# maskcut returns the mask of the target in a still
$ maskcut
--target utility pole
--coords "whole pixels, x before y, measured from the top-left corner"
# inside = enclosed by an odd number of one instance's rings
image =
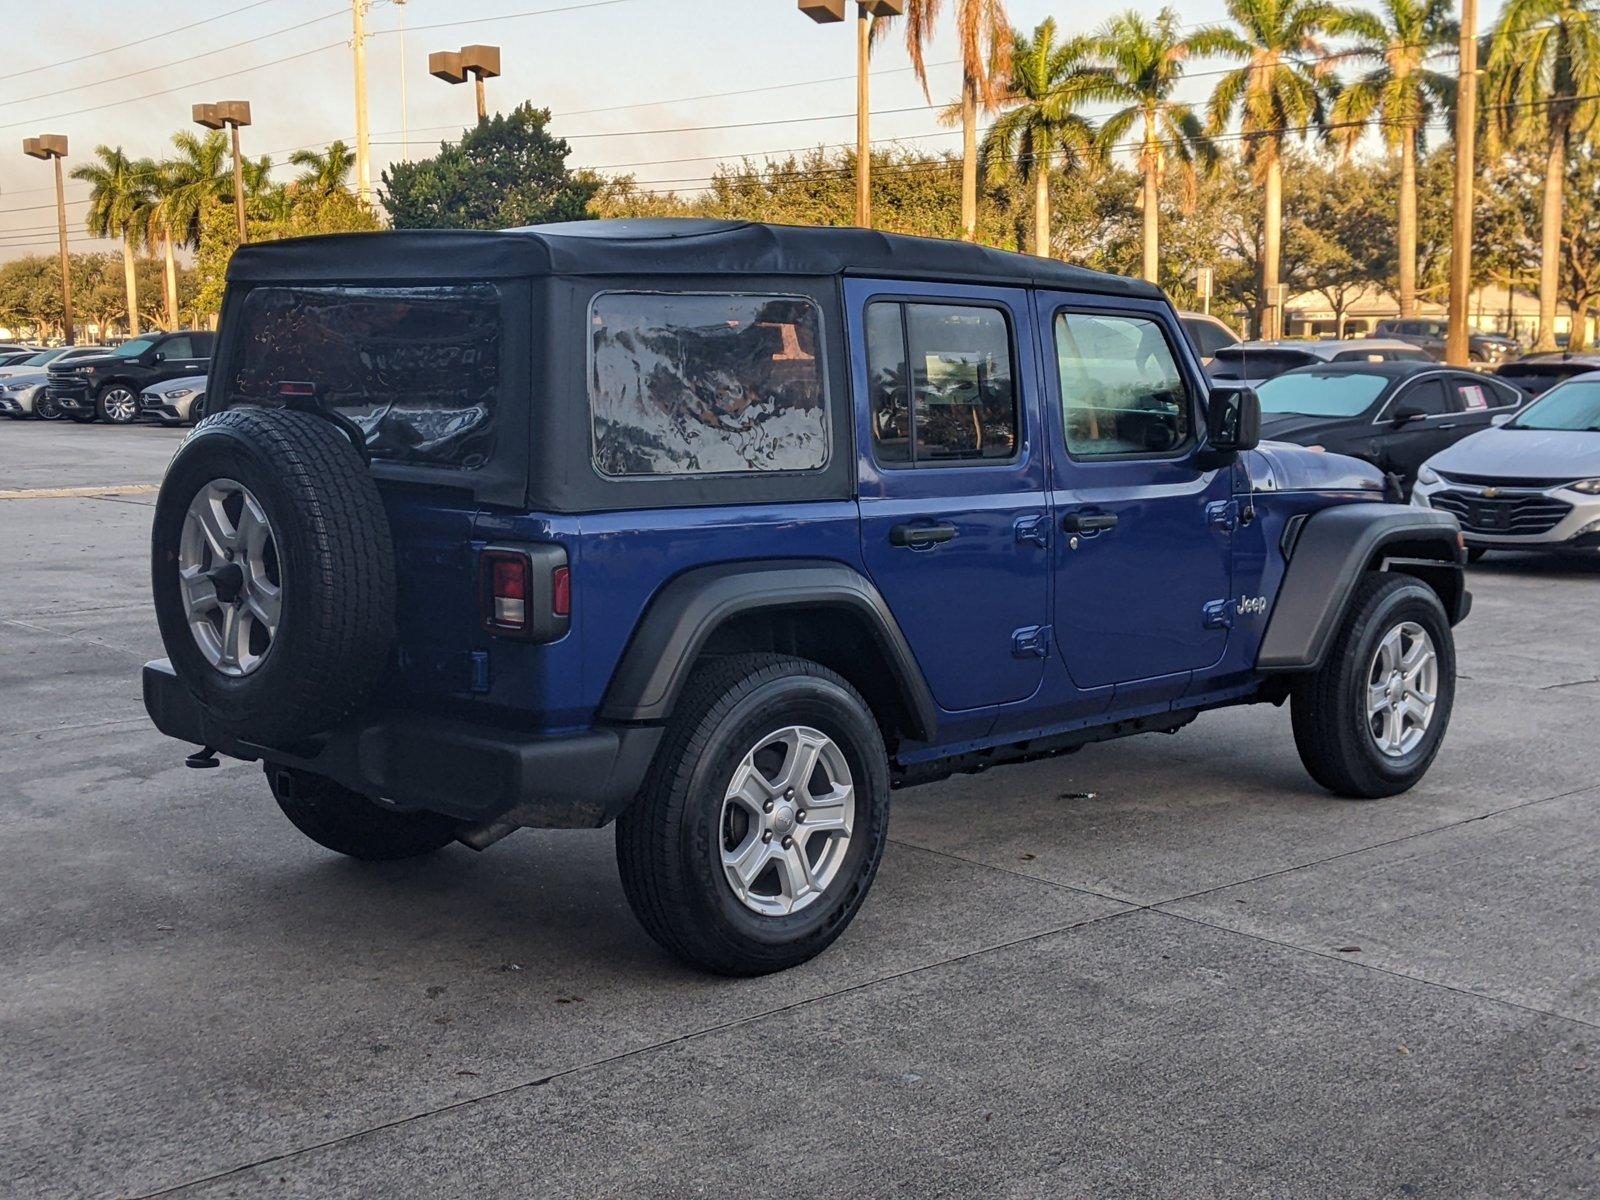
[[[42,135],[38,137],[25,139],[23,145],[24,152],[31,157],[53,161],[58,227],[60,269],[63,303],[63,332],[66,343],[71,346],[75,341],[67,226],[64,202],[64,181],[61,160],[68,154],[68,139],[63,135]]]
[[[857,205],[856,224],[863,228],[871,228],[870,67],[870,44],[873,18],[898,16],[904,14],[905,0],[857,0],[857,72]],[[845,0],[798,0],[799,9],[819,24],[842,22],[845,18]]]
[[[364,16],[369,0],[351,0],[352,5],[356,130],[357,193],[362,205],[371,209],[373,201],[370,155],[370,134],[368,118]]]
[[[406,28],[405,5],[408,0],[393,0],[399,11],[399,83],[402,129],[402,160],[409,162],[409,125],[406,68]]]
[[[1475,171],[1476,94],[1478,73],[1476,28],[1477,22],[1477,0],[1462,0],[1460,25],[1458,105],[1457,109],[1453,239],[1450,272],[1446,362],[1464,367],[1469,363],[1470,337],[1468,325],[1468,311],[1470,290]]]
[[[195,123],[214,130],[230,128],[237,232],[240,246],[248,242],[239,128],[252,124],[249,101],[226,101],[212,104],[197,104],[192,106],[192,118]]]

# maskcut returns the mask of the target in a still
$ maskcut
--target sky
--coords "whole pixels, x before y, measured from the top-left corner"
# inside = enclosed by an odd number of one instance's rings
[[[755,156],[854,141],[854,46],[852,23],[815,25],[789,0],[404,0],[374,0],[367,13],[369,98],[374,184],[382,167],[407,152],[402,130],[409,125],[411,157],[426,156],[473,118],[473,88],[435,81],[427,72],[427,53],[479,42],[500,45],[504,75],[487,83],[490,109],[508,109],[527,99],[553,110],[552,131],[570,140],[571,164],[636,175],[641,187],[689,191],[704,183],[719,157]],[[289,152],[340,138],[353,145],[355,123],[350,0],[174,0],[137,8],[123,0],[0,0],[9,40],[0,88],[0,261],[56,248],[52,167],[21,154],[23,137],[60,132],[71,139],[67,168],[92,156],[96,144],[120,145],[132,156],[161,155],[175,130],[188,128],[191,103],[249,99],[255,123],[241,132],[246,155],[271,154],[280,181],[294,178]],[[916,83],[899,33],[874,54],[873,141],[900,139],[919,150],[959,149],[959,132],[940,125],[936,114],[959,90],[951,0],[929,52],[932,106]],[[1008,0],[1012,23],[1028,29],[1054,14],[1064,36],[1092,29],[1114,9],[1052,0]],[[88,186],[68,180],[69,233],[73,250],[114,249],[88,238],[82,227]],[[1176,6],[1186,27],[1224,20],[1223,0],[1185,0]],[[1203,99],[1215,77],[1200,74],[1186,84],[1187,99]],[[1129,0],[1124,5],[1153,15],[1159,0]],[[1215,71],[1217,64],[1195,63],[1191,72]]]

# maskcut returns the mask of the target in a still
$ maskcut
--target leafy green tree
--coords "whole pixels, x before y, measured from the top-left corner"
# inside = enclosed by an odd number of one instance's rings
[[[126,308],[130,336],[137,336],[140,331],[135,256],[144,241],[146,215],[156,173],[153,161],[130,159],[122,149],[99,145],[95,152],[97,160],[78,165],[71,172],[73,178],[91,184],[91,190],[85,222],[87,231],[98,238],[121,238]]]
[[[1600,115],[1600,0],[1508,0],[1492,33],[1487,61],[1492,133],[1498,136],[1541,137],[1545,154],[1542,200],[1539,297],[1540,317],[1536,349],[1547,350],[1556,347],[1554,326],[1561,285],[1561,250],[1567,158],[1575,142],[1589,138]]]
[[[320,152],[309,149],[298,149],[290,155],[290,163],[303,169],[295,182],[298,188],[325,195],[348,191],[348,180],[355,163],[355,152],[341,140],[335,140]]]
[[[1109,95],[1126,106],[1106,118],[1100,129],[1101,144],[1106,150],[1128,141],[1137,126],[1139,131],[1138,167],[1143,179],[1142,205],[1143,239],[1142,272],[1145,280],[1160,282],[1160,191],[1168,159],[1177,162],[1185,183],[1192,187],[1196,166],[1212,167],[1217,154],[1192,106],[1173,97],[1192,51],[1189,42],[1181,36],[1176,12],[1164,7],[1152,22],[1133,9],[1111,18],[1095,36],[1095,47],[1109,65],[1114,85]]]
[[[1096,45],[1083,36],[1058,43],[1056,21],[1047,17],[1030,36],[1015,32],[1008,73],[994,105],[1002,112],[988,129],[980,151],[980,165],[985,177],[1002,182],[1015,173],[1033,189],[1034,225],[1031,252],[1044,258],[1051,255],[1051,217],[1050,186],[1052,162],[1059,156],[1064,167],[1080,166],[1098,153],[1094,126],[1078,110],[1083,104],[1107,94],[1107,74],[1090,61]]]
[[[1357,39],[1344,56],[1372,64],[1369,70],[1343,88],[1332,106],[1333,140],[1350,153],[1374,122],[1385,145],[1400,156],[1398,227],[1398,301],[1400,316],[1413,316],[1416,310],[1418,258],[1418,212],[1417,165],[1426,127],[1436,114],[1453,106],[1457,82],[1451,74],[1430,69],[1426,63],[1453,48],[1460,34],[1452,15],[1454,0],[1381,0],[1379,9],[1341,12],[1330,25],[1334,32]]]
[[[1264,214],[1260,260],[1262,298],[1270,297],[1281,280],[1283,205],[1283,155],[1286,142],[1324,122],[1333,78],[1323,39],[1339,10],[1325,0],[1226,0],[1227,11],[1238,28],[1213,27],[1196,31],[1190,38],[1190,50],[1198,55],[1236,60],[1244,64],[1219,78],[1208,106],[1211,132],[1218,135],[1238,117],[1245,158],[1264,194]]]
[[[383,174],[381,200],[396,228],[467,228],[490,229],[581,219],[598,188],[593,178],[576,176],[565,165],[569,144],[547,132],[551,112],[525,103],[508,115],[498,114],[465,131],[458,143],[443,143],[433,158],[395,164]]]
[[[1337,162],[1313,161],[1298,167],[1290,198],[1287,237],[1298,286],[1321,294],[1335,314],[1337,336],[1343,337],[1347,310],[1356,297],[1387,284],[1396,253],[1394,231],[1390,217],[1393,180],[1367,163],[1346,160]]]

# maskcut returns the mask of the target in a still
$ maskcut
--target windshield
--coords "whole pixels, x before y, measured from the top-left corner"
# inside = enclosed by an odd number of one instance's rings
[[[29,366],[44,366],[56,358],[66,353],[66,348],[58,348],[40,352],[20,361],[18,365]]]
[[[1219,379],[1269,379],[1295,368],[1314,364],[1317,360],[1314,355],[1301,351],[1278,349],[1248,349],[1236,346],[1217,351],[1211,371],[1213,377]]]
[[[1332,417],[1352,417],[1360,415],[1377,399],[1389,382],[1384,376],[1374,374],[1308,371],[1281,375],[1264,383],[1257,389],[1263,414],[1291,414]]]
[[[1522,412],[1507,427],[1511,428],[1600,432],[1600,379],[1568,382],[1553,388]]]
[[[128,341],[116,349],[110,352],[110,356],[121,359],[137,358],[155,344],[155,339],[150,337],[143,337]]]

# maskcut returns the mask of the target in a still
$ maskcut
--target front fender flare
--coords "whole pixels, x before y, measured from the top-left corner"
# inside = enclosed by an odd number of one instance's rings
[[[1326,656],[1362,574],[1387,562],[1394,571],[1416,575],[1437,590],[1452,624],[1458,623],[1470,609],[1470,596],[1465,587],[1459,547],[1459,526],[1454,516],[1429,509],[1374,502],[1357,502],[1324,509],[1307,516],[1294,541],[1286,570],[1258,653],[1257,669],[1266,672],[1317,670]]]
[[[908,644],[882,595],[861,573],[844,564],[822,560],[777,560],[730,563],[690,570],[663,586],[645,611],[611,679],[600,714],[605,721],[650,722],[668,718],[701,651],[717,627],[731,618],[765,610],[792,608],[828,608],[844,610],[865,624],[890,666],[896,686],[914,726],[909,732],[920,740],[931,740],[937,727],[937,707]]]

